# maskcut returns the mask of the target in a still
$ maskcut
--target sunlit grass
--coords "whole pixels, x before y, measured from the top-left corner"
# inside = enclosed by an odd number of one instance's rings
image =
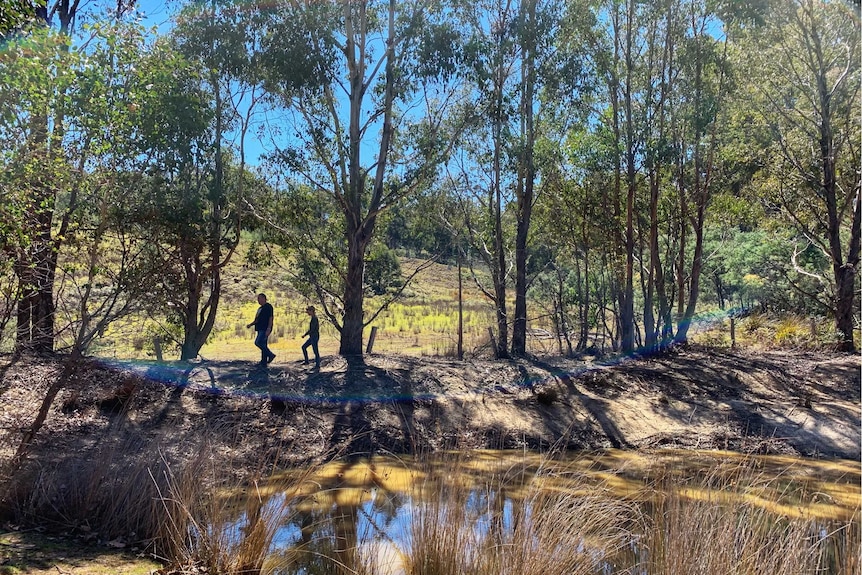
[[[332,462],[311,472],[290,472],[274,476],[245,493],[232,507],[243,510],[249,498],[283,509],[286,501],[294,501],[293,512],[308,519],[309,535],[300,540],[272,537],[287,548],[272,549],[267,565],[278,573],[302,573],[311,556],[315,565],[328,565],[332,573],[401,573],[420,575],[552,575],[630,573],[632,569],[645,575],[675,573],[725,574],[736,573],[791,575],[858,572],[858,559],[845,552],[859,546],[859,472],[851,462],[826,463],[822,476],[816,477],[817,463],[704,452],[692,453],[693,467],[687,467],[674,452],[647,456],[624,452],[558,459],[535,453],[479,451],[403,458],[390,457]],[[851,492],[856,506],[824,508],[811,495],[809,482],[821,493]],[[236,533],[247,531],[248,518],[244,514],[235,520]],[[786,502],[788,491],[794,491],[792,506]],[[389,516],[390,529],[379,522]]]
[[[275,309],[275,325],[270,345],[278,356],[276,363],[301,359],[301,335],[307,330],[308,318],[303,309],[309,304],[320,305],[300,297],[275,269],[249,269],[244,267],[241,251],[224,271],[223,291],[213,332],[201,351],[202,358],[211,359],[256,361],[259,352],[252,344],[254,333],[247,326],[257,310],[256,293],[265,292]],[[397,300],[389,301],[386,296],[369,296],[365,304],[366,314],[373,314],[385,303],[389,303],[364,330],[364,344],[368,344],[373,328],[376,332],[372,351],[381,353],[394,352],[417,356],[455,356],[458,336],[458,279],[456,266],[433,264],[418,274]],[[840,340],[831,319],[754,313],[734,320],[734,331],[731,337],[731,320],[727,310],[713,309],[704,303],[689,334],[690,341],[710,346],[761,349],[796,349],[829,350]],[[90,350],[96,356],[137,359],[155,359],[154,337],[160,336],[163,358],[169,360],[179,357],[179,346],[166,335],[166,321],[140,314],[114,322]],[[467,354],[490,352],[489,328],[497,332],[497,320],[493,306],[465,269],[463,280],[463,347]],[[338,352],[340,335],[321,310],[321,354],[330,356]],[[536,354],[559,354],[564,345],[556,339],[529,336],[527,342],[528,352]],[[530,300],[529,328],[555,332],[538,302]],[[402,273],[406,277],[421,264],[421,260],[401,258]],[[488,275],[479,270],[479,281],[488,286]],[[59,348],[66,344],[62,332],[58,341]],[[180,332],[174,327],[169,329],[177,339]],[[13,341],[12,333],[7,333],[4,341]],[[509,313],[514,309],[509,301]]]

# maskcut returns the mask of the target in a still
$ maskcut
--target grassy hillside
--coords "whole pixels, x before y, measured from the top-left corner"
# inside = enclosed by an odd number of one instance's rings
[[[304,310],[309,303],[319,307],[319,302],[309,301],[295,292],[287,282],[288,270],[282,262],[263,269],[246,267],[242,250],[224,271],[223,292],[213,333],[200,354],[207,359],[257,361],[259,352],[253,345],[254,332],[245,326],[253,319],[257,308],[256,293],[265,292],[276,311],[274,332],[269,346],[277,353],[276,363],[299,360],[308,318]],[[407,278],[420,266],[428,265],[414,277],[399,298],[378,315],[364,333],[366,345],[373,329],[377,329],[373,351],[379,353],[395,352],[408,355],[454,357],[456,353],[458,321],[458,270],[455,266],[401,257],[402,277]],[[773,317],[754,315],[736,320],[735,340],[731,342],[730,319],[724,310],[704,308],[689,335],[693,341],[719,347],[742,346],[811,348],[832,347],[837,339],[833,324],[823,318]],[[114,323],[89,351],[96,356],[130,359],[152,359],[156,357],[153,338],[165,330],[153,320],[142,315]],[[470,270],[463,269],[464,325],[464,351],[468,355],[490,351],[488,328],[497,328],[493,305],[477,286]],[[320,352],[324,356],[338,353],[339,333],[319,311],[321,322]],[[528,303],[529,327],[552,331],[546,312],[536,301]],[[558,353],[557,340],[547,337],[528,337],[528,351],[535,354]],[[176,343],[164,342],[162,346],[164,360],[176,359],[179,355]],[[386,302],[382,296],[366,299],[366,318]],[[9,347],[15,338],[8,328],[0,347]],[[477,279],[490,289],[488,273],[479,269]],[[58,340],[58,349],[63,347],[64,330]],[[510,314],[514,306],[509,302]]]
[[[256,360],[259,352],[253,345],[253,331],[245,327],[253,318],[257,308],[256,293],[266,293],[276,312],[274,332],[269,345],[277,355],[275,363],[301,359],[302,335],[308,327],[308,317],[304,311],[307,305],[319,305],[300,296],[289,286],[284,269],[278,265],[263,269],[246,269],[241,258],[236,258],[225,271],[223,294],[213,334],[200,353],[206,359],[225,359]],[[373,326],[377,328],[373,351],[378,352],[394,351],[410,355],[454,356],[456,352],[458,317],[458,271],[456,266],[434,263],[416,275],[398,299],[390,304],[365,330],[366,344]],[[125,358],[151,358],[155,356],[152,338],[158,330],[154,323],[144,318],[134,318],[114,325],[93,349],[95,355]],[[464,328],[464,351],[470,353],[482,349],[489,341],[488,328],[495,325],[494,308],[482,293],[468,270],[463,269]],[[321,322],[320,353],[329,356],[338,351],[339,333],[319,311]],[[424,261],[411,258],[400,258],[402,274],[405,279]],[[366,299],[366,313],[368,317],[386,301],[380,296]],[[164,359],[176,358],[176,351],[168,344],[163,344]],[[480,281],[488,284],[487,274],[478,271]],[[542,351],[547,341],[539,341],[537,351]]]

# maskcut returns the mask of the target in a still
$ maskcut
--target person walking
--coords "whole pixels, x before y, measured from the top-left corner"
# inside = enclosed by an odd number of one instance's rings
[[[320,368],[320,358],[318,349],[319,333],[319,321],[316,315],[316,311],[314,306],[308,306],[305,311],[310,317],[309,329],[300,337],[308,337],[307,341],[302,346],[302,350],[304,358],[303,364],[307,365],[309,362],[307,348],[311,346],[315,357],[315,367]]]
[[[251,323],[247,324],[247,328],[254,327],[256,334],[254,345],[258,347],[261,351],[261,357],[260,364],[265,365],[271,363],[276,356],[268,347],[268,338],[272,332],[274,316],[274,311],[272,305],[267,302],[267,298],[265,294],[261,293],[256,297],[259,305],[255,318]]]

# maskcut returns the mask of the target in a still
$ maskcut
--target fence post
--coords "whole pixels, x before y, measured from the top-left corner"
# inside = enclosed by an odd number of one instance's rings
[[[377,326],[372,326],[371,331],[367,345],[365,353],[369,355],[372,351],[377,331]]]
[[[731,348],[735,348],[735,320],[734,318],[730,318],[730,330],[731,344]]]
[[[497,356],[497,345],[493,329],[492,327],[488,327],[488,330],[493,350],[495,357]]]
[[[159,363],[163,361],[162,351],[160,338],[157,336],[153,338],[154,350],[156,355],[156,359]]]

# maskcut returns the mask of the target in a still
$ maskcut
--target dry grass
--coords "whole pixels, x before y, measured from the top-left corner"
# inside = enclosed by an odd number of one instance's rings
[[[774,574],[798,575],[825,573],[850,575],[859,572],[859,514],[849,523],[822,522],[773,514],[767,507],[743,502],[736,498],[730,502],[722,494],[732,486],[727,485],[707,490],[712,498],[694,500],[684,495],[677,485],[666,483],[655,494],[655,505],[650,512],[651,522],[641,541],[641,561],[649,574],[673,574],[710,575],[722,573],[745,575]],[[844,553],[855,548],[856,552]]]
[[[219,452],[218,445],[228,442],[226,430],[206,429],[200,434],[207,439],[180,458],[167,456],[159,443],[105,438],[86,453],[71,454],[49,467],[30,467],[28,473],[6,479],[3,501],[12,506],[18,519],[115,541],[145,540],[151,552],[165,559],[175,574],[196,572],[232,575],[313,573],[379,575],[592,575],[620,573],[707,575],[772,575],[860,574],[859,511],[849,520],[827,520],[786,513],[788,490],[794,499],[804,496],[781,475],[768,475],[755,461],[719,462],[710,468],[666,469],[637,489],[619,490],[619,484],[631,485],[631,471],[605,466],[591,474],[582,467],[531,454],[498,459],[466,452],[401,461],[403,471],[396,477],[377,465],[339,464],[325,474],[314,468],[273,475],[273,460],[255,462],[251,469]],[[400,533],[379,529],[369,536],[359,532],[369,488],[357,479],[369,472],[381,493],[393,498],[382,505],[392,515],[407,514]],[[303,526],[300,540],[285,539],[283,529],[290,524]],[[353,495],[344,494],[342,486],[352,487]]]
[[[835,328],[834,320],[822,317],[815,318],[788,314],[773,314],[753,313],[745,317],[734,319],[734,330],[731,334],[731,318],[722,316],[720,321],[712,322],[695,332],[693,339],[702,344],[723,347],[733,346],[756,349],[779,349],[783,350],[794,349],[816,351],[834,351],[840,343],[840,337]]]
[[[77,536],[82,541],[122,548],[135,544],[146,548],[149,554],[175,567],[178,574],[194,568],[225,575],[252,575],[260,572],[271,551],[274,534],[292,513],[295,501],[287,497],[264,499],[254,488],[257,481],[272,474],[276,462],[260,460],[251,468],[220,452],[220,446],[231,442],[230,432],[216,428],[201,429],[202,444],[178,451],[177,447],[124,434],[119,429],[99,438],[90,449],[69,454],[46,464],[27,463],[14,475],[4,473],[0,491],[3,515],[21,524]],[[298,479],[268,487],[289,494],[295,482],[301,483],[309,467]]]
[[[519,466],[493,471],[482,478],[478,484],[468,484],[458,481],[436,481],[425,484],[421,504],[414,507],[408,546],[405,555],[405,573],[412,575],[449,575],[520,574],[569,575],[601,573],[606,560],[626,546],[631,539],[630,518],[638,513],[631,504],[609,497],[599,489],[584,490],[581,482],[571,477],[571,490],[550,489],[541,478],[557,473],[549,463],[528,475]]]

